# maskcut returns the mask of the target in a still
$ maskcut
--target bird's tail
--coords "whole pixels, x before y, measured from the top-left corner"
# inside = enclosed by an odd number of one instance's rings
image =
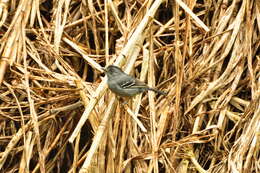
[[[162,91],[152,88],[148,88],[148,90],[150,90],[162,95],[167,95],[169,93],[167,92]]]

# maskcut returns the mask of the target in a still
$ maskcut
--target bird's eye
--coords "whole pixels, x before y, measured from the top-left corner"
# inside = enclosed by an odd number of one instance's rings
[[[114,69],[112,68],[110,68],[109,71],[110,73],[114,73]]]

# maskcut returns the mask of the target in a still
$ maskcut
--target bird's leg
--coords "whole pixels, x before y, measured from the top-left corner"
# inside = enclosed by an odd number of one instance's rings
[[[128,103],[130,99],[128,98],[124,98],[122,97],[116,96],[120,98],[119,99],[123,106],[127,104],[128,104]]]

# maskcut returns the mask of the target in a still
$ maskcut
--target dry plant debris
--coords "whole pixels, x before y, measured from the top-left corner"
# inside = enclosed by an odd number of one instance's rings
[[[0,172],[134,172],[139,173],[184,172],[230,172],[253,173],[260,172],[260,77],[260,0],[218,0],[214,1],[154,0],[121,1],[65,0],[56,1],[46,0],[0,0],[0,159]],[[102,73],[102,68],[112,63],[122,67],[125,71],[146,82],[151,86],[170,92],[166,97],[149,92],[129,100],[126,104],[107,89],[106,78]]]

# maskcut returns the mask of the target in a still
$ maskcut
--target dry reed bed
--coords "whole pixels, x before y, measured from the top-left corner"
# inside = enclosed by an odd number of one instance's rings
[[[256,0],[210,1],[166,1],[159,0],[151,1],[76,1],[24,0],[16,1],[0,0],[0,36],[1,40],[0,79],[0,172],[94,172],[239,172],[260,172],[259,146],[260,118],[260,58],[259,54],[260,34],[260,2]],[[156,95],[150,92],[136,97],[125,104],[107,89],[106,80],[101,73],[102,67],[113,62],[147,83],[169,93],[167,97]]]

